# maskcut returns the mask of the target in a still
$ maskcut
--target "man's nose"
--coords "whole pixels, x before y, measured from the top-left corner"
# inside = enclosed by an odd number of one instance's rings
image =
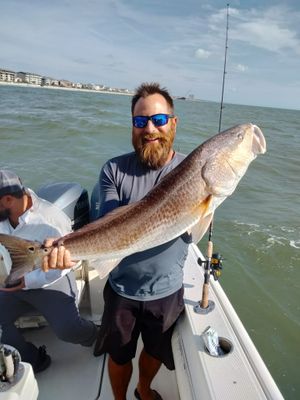
[[[147,123],[147,124],[144,129],[145,129],[146,132],[151,132],[149,133],[156,131],[156,127],[153,123],[151,119],[149,119]]]

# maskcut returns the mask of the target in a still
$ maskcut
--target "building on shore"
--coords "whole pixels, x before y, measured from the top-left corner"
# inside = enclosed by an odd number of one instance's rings
[[[20,84],[25,84],[48,87],[56,87],[66,89],[81,89],[102,92],[108,93],[129,94],[134,93],[125,88],[113,88],[102,84],[82,83],[77,83],[67,80],[63,79],[59,79],[48,77],[33,73],[27,72],[17,72],[0,68],[0,82]]]
[[[15,82],[16,77],[16,73],[13,71],[2,69],[0,69],[0,79],[1,81],[10,82]]]
[[[20,82],[26,83],[38,85],[41,85],[42,81],[42,76],[37,74],[26,72],[17,72],[16,77],[20,79],[22,81]]]
[[[59,86],[59,80],[48,77],[42,77],[41,85],[44,86]]]

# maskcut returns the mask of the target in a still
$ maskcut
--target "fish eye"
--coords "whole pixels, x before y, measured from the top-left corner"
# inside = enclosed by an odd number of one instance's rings
[[[240,132],[237,134],[237,138],[241,140],[243,140],[244,136],[242,132]]]
[[[28,247],[28,251],[32,253],[34,253],[35,249],[34,246],[30,246],[32,247]]]

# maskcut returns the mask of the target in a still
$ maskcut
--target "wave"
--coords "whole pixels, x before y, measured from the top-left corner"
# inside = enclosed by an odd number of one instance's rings
[[[258,234],[260,236],[257,241],[257,245],[260,250],[267,250],[273,247],[278,246],[285,246],[287,245],[293,248],[300,249],[300,229],[295,227],[270,225],[268,226],[263,226],[255,223],[251,223],[239,221],[236,220],[232,222],[237,226],[242,226],[246,227],[246,234],[249,236],[256,235]],[[289,236],[294,236],[295,234],[297,238],[291,237]],[[287,235],[282,235],[283,232]]]

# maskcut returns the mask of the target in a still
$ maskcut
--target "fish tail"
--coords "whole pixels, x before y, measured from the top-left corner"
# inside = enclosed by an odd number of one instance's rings
[[[8,278],[6,279],[6,283],[11,283],[23,277],[26,272],[31,272],[34,268],[36,263],[36,259],[38,256],[37,251],[41,246],[38,242],[30,241],[13,236],[4,234],[0,234],[0,243],[5,247],[9,254],[11,259],[11,269]]]

